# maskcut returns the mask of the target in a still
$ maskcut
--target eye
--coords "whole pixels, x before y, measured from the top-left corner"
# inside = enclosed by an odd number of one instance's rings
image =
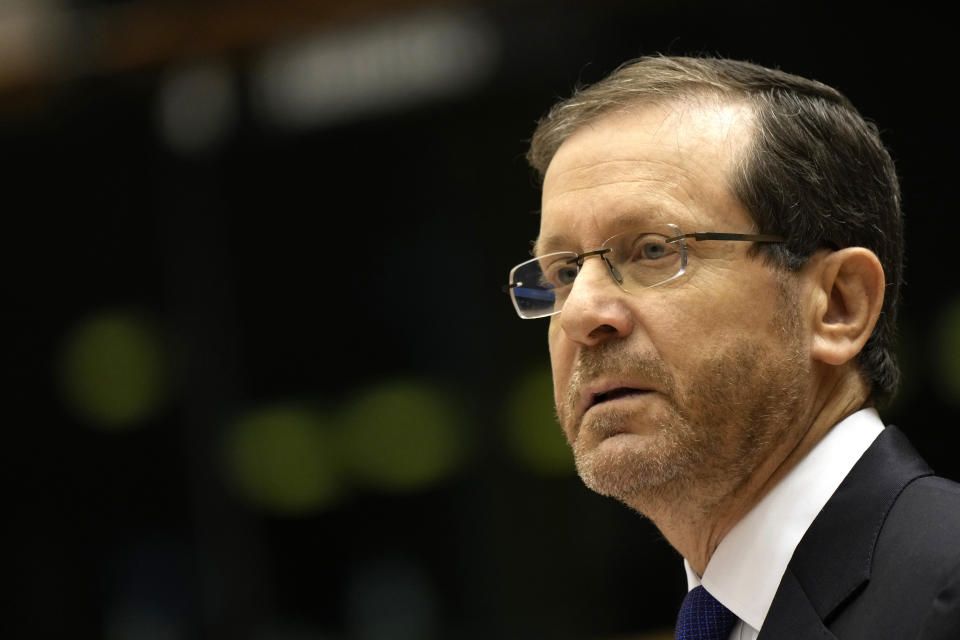
[[[542,267],[543,271],[543,279],[542,286],[553,288],[562,288],[571,285],[579,272],[579,268],[577,264],[568,260],[558,260]]]
[[[574,264],[572,265],[566,265],[556,271],[556,280],[559,286],[563,286],[572,284],[578,272],[579,268]]]
[[[564,254],[561,256],[549,256],[550,260],[545,260],[540,266],[542,273],[539,285],[545,289],[558,289],[570,286],[580,271],[580,267],[576,262],[575,254]]]
[[[657,234],[644,234],[638,238],[634,244],[633,259],[644,261],[655,261],[663,259],[675,251],[673,246],[665,242],[665,238]]]
[[[666,250],[665,245],[661,242],[652,242],[648,241],[643,243],[640,248],[640,253],[643,258],[652,259],[658,259],[662,257],[666,254]]]

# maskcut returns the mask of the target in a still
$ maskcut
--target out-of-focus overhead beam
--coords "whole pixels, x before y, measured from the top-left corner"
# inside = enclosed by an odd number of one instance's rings
[[[104,13],[99,40],[98,65],[101,70],[109,72],[163,64],[169,61],[209,54],[241,51],[322,26],[331,26],[425,6],[436,6],[439,2],[422,0],[352,0],[348,3],[325,0],[247,0],[228,2],[222,1],[211,3],[181,2],[171,3],[146,2],[132,5],[121,5]]]
[[[207,2],[145,0],[102,8],[70,11],[57,7],[55,3],[26,0],[0,7],[0,100],[22,92],[28,93],[81,78],[156,67],[204,56],[241,54],[246,51],[302,33],[421,8],[454,4],[453,0],[352,0],[346,3],[327,0],[218,0]]]

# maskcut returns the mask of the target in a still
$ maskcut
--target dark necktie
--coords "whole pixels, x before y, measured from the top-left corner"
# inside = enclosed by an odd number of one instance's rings
[[[702,586],[698,586],[689,591],[682,604],[677,621],[675,640],[726,640],[737,620],[736,616],[718,601]]]

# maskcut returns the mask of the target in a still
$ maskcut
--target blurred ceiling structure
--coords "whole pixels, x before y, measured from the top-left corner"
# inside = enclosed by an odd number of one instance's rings
[[[64,0],[3,0],[0,4],[0,105],[14,104],[26,97],[34,99],[53,87],[76,80],[130,71],[147,70],[200,57],[244,55],[267,45],[299,35],[389,14],[424,8],[456,4],[421,0],[360,0],[348,3],[304,0],[217,0],[206,2],[147,0],[88,3],[81,7],[72,7]]]

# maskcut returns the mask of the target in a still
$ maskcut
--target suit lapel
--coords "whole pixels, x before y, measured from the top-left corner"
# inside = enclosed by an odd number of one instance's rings
[[[804,637],[833,638],[825,626],[850,598],[854,597],[870,577],[872,555],[882,524],[898,495],[912,480],[933,473],[896,427],[886,427],[856,464],[809,528],[796,549],[763,625],[759,638]],[[795,636],[800,628],[813,635]]]
[[[758,640],[776,640],[787,638],[794,640],[835,640],[835,636],[825,627],[821,618],[815,609],[792,571],[788,568],[783,577],[770,610],[763,624]]]

